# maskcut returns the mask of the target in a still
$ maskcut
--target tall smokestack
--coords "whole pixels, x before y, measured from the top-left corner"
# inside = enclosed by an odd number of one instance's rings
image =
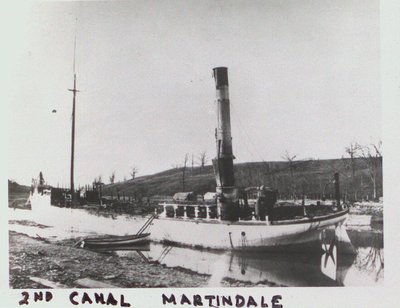
[[[217,120],[216,139],[218,167],[217,186],[225,187],[234,186],[235,184],[233,169],[233,160],[234,158],[232,150],[232,138],[231,134],[230,111],[229,90],[227,68],[224,67],[213,68],[214,77],[216,85],[217,115]]]
[[[219,196],[218,200],[218,204],[222,221],[223,220],[238,220],[238,192],[235,186],[234,172],[233,169],[233,161],[234,157],[232,149],[232,142],[230,116],[230,112],[229,89],[227,69],[226,67],[218,67],[213,69],[213,74],[216,86],[217,114],[216,145],[217,149],[217,156],[213,161],[214,170],[217,184],[217,192]]]

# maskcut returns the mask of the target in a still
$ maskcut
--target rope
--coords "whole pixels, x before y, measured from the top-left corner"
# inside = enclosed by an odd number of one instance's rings
[[[238,117],[236,117],[238,121],[237,122],[239,127],[239,131],[244,133],[245,134],[247,138],[245,138],[243,139],[248,146],[247,145],[246,149],[251,156],[253,160],[255,160],[255,156],[253,152],[250,150],[250,146],[254,149],[256,153],[259,158],[263,163],[267,163],[262,157],[257,147],[250,136],[245,128],[242,124],[240,116]],[[235,108],[233,104],[231,108],[232,114],[233,114],[236,116]]]

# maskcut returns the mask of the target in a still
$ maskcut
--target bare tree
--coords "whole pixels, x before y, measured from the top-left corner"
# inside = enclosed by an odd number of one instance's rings
[[[135,179],[136,175],[138,172],[138,168],[136,166],[132,166],[131,169],[130,173],[131,179]]]
[[[42,173],[40,170],[39,177],[39,185],[44,185],[45,181]]]
[[[382,150],[381,152],[382,141],[380,141],[376,144],[371,144],[367,146],[362,146],[358,144],[357,145],[358,152],[360,156],[366,164],[368,168],[368,174],[372,183],[373,187],[373,198],[377,200],[377,181],[381,172],[382,168]]]
[[[350,156],[351,162],[352,175],[354,178],[355,172],[355,160],[359,146],[357,143],[350,143],[350,145],[349,146],[345,148],[345,152]]]
[[[202,151],[202,153],[201,151],[198,157],[201,168],[203,169],[206,163],[208,162],[209,158],[208,159],[206,151]]]
[[[93,184],[93,188],[98,191],[98,196],[101,203],[102,193],[102,185],[103,187],[104,183],[102,183],[102,177],[100,174],[99,176],[95,178]]]
[[[94,183],[97,184],[101,183],[102,181],[102,177],[100,174],[99,176],[94,178]]]
[[[182,170],[182,190],[184,193],[185,189],[185,175],[188,161],[189,157],[187,153],[186,153],[184,158],[184,162]]]
[[[114,170],[109,178],[110,184],[114,184],[115,180],[115,172]]]
[[[356,186],[355,167],[356,160],[357,154],[359,150],[359,146],[357,143],[351,142],[349,146],[345,148],[346,155],[347,154],[348,154],[350,158],[351,178],[351,185],[353,189],[354,195],[354,200],[357,200],[357,192],[358,190]]]
[[[341,182],[342,191],[343,191],[344,200],[347,200],[351,190],[354,192],[354,198],[356,198],[356,191],[353,178],[351,172],[351,162],[349,162],[348,158],[342,156],[341,162],[342,161],[341,175],[343,176]],[[350,186],[349,184],[350,181]]]
[[[284,154],[281,157],[288,162],[289,166],[290,174],[290,193],[293,199],[295,199],[296,192],[294,180],[294,172],[295,164],[294,162],[297,155],[293,155],[291,154],[286,150]]]

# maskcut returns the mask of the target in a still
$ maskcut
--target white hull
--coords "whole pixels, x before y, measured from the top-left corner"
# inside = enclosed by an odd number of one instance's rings
[[[289,248],[297,245],[301,246],[308,243],[314,242],[319,240],[321,231],[331,226],[340,225],[348,216],[347,211],[343,211],[335,214],[327,215],[312,219],[308,218],[299,219],[295,221],[283,221],[270,224],[268,221],[244,221],[232,222],[216,220],[189,219],[187,218],[172,218],[160,217],[155,219],[151,231],[151,236],[152,240],[160,242],[171,242],[180,245],[193,247],[223,250],[251,250],[264,251],[279,248]]]
[[[35,189],[33,193],[31,191],[28,201],[31,205],[31,210],[36,211],[36,210],[40,210],[47,207],[51,206],[51,194],[49,193],[38,193],[37,189]]]

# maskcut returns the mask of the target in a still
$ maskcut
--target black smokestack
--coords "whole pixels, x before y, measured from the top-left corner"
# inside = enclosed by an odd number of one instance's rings
[[[214,76],[216,87],[217,113],[216,145],[217,149],[217,156],[214,165],[216,168],[216,174],[217,186],[226,187],[230,187],[235,185],[233,169],[233,161],[234,157],[232,151],[231,121],[230,120],[230,109],[229,92],[227,67],[219,67],[213,69]],[[216,162],[218,166],[215,166]]]
[[[218,67],[213,69],[214,77],[216,85],[217,90],[218,89],[222,86],[229,86],[228,81],[228,75],[227,70],[229,70],[225,67]]]
[[[238,219],[238,192],[235,186],[235,183],[233,167],[233,161],[234,157],[232,149],[231,123],[230,118],[230,103],[229,96],[228,69],[225,67],[218,67],[213,69],[213,75],[215,80],[216,90],[217,112],[216,145],[216,149],[217,155],[213,162],[214,169],[219,197],[218,204],[221,217],[222,220],[229,220],[233,221]]]

